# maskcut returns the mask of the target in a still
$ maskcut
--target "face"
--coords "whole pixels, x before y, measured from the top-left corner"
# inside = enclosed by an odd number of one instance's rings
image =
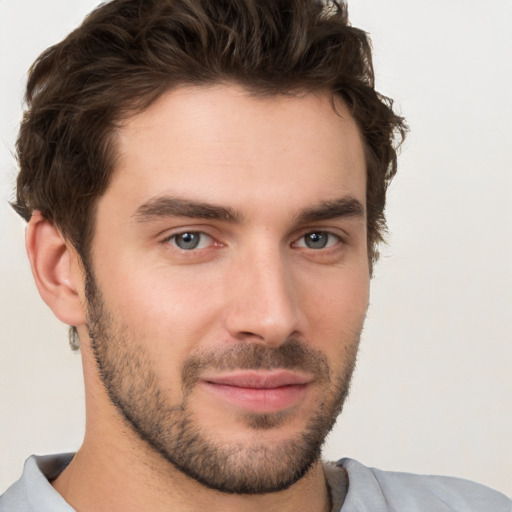
[[[128,120],[118,131],[118,167],[109,187],[98,203],[95,232],[86,285],[89,339],[112,405],[144,442],[144,446],[204,485],[226,492],[265,493],[284,489],[302,477],[318,459],[321,445],[340,411],[347,392],[368,301],[369,276],[365,214],[365,164],[362,144],[354,121],[339,100],[335,111],[329,94],[315,93],[291,96],[255,97],[233,84],[207,87],[186,87],[169,92],[148,110]]]

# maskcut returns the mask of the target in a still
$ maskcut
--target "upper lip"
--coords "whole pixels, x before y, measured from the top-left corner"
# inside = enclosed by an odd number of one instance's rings
[[[206,376],[201,379],[205,382],[220,385],[224,385],[243,388],[268,389],[277,388],[285,386],[300,385],[308,384],[313,380],[311,376],[287,370],[255,371],[242,370],[225,374],[210,376]]]

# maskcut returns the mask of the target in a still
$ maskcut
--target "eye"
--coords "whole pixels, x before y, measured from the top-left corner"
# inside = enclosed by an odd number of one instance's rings
[[[178,248],[182,250],[188,251],[196,249],[201,249],[209,246],[212,242],[212,238],[208,235],[201,232],[188,231],[173,235],[167,239],[167,243],[173,244]]]
[[[294,244],[298,247],[304,247],[310,249],[323,249],[328,248],[335,245],[341,241],[339,237],[329,232],[323,231],[313,231],[315,232],[310,232],[304,235]]]

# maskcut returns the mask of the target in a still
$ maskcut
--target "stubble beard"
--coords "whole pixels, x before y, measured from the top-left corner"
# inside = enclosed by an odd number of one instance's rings
[[[248,494],[264,494],[284,490],[302,478],[319,459],[325,438],[332,428],[348,394],[351,377],[354,370],[360,331],[344,344],[346,348],[342,368],[331,369],[324,354],[308,347],[298,340],[289,340],[273,350],[259,344],[235,344],[227,350],[196,354],[186,359],[181,371],[183,398],[180,404],[171,404],[168,395],[161,388],[150,357],[143,344],[131,339],[127,328],[119,324],[108,311],[91,272],[87,271],[86,294],[88,310],[88,333],[100,377],[111,401],[131,429],[156,452],[181,472],[207,487],[225,493]],[[268,370],[278,368],[306,371],[314,376],[316,385],[323,386],[322,400],[317,404],[305,428],[290,439],[278,442],[222,443],[214,432],[207,431],[191,410],[189,397],[202,371],[212,368],[216,370],[241,369]],[[286,411],[269,414],[246,413],[240,420],[256,433],[279,427],[288,420]]]

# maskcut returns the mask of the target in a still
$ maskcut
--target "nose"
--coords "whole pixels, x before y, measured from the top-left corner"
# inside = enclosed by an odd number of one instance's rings
[[[281,250],[276,248],[271,250],[260,250],[241,258],[231,266],[230,279],[228,285],[229,303],[225,320],[227,330],[232,337],[239,340],[260,343],[274,348],[293,337],[300,336],[303,322],[303,316],[299,306],[297,294],[297,284],[294,280],[292,270]]]

